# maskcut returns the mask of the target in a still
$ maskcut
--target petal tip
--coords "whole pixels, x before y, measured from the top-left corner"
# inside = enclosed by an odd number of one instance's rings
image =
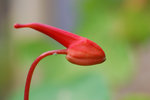
[[[26,26],[21,24],[16,23],[15,25],[14,23],[14,28],[21,28]]]
[[[19,28],[20,24],[16,24],[18,23],[14,24],[14,28]]]

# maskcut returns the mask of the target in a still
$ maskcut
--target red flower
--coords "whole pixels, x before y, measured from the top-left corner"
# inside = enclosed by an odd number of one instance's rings
[[[14,27],[17,28],[31,28],[41,32],[56,40],[57,41],[67,48],[68,49],[59,50],[55,50],[46,52],[42,54],[38,57],[37,58],[32,64],[27,77],[25,89],[24,100],[28,100],[29,96],[29,91],[32,75],[35,68],[39,61],[45,57],[49,55],[56,54],[65,54],[67,55],[66,58],[69,62],[79,65],[92,65],[101,63],[105,61],[105,54],[101,47],[97,45],[97,44],[92,41],[88,39],[77,35],[70,32],[65,31],[61,29],[47,25],[36,23],[31,23],[29,24],[15,24]]]

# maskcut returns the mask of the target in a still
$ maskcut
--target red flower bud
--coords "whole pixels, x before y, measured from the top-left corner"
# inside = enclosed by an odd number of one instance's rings
[[[101,63],[104,61],[105,61],[105,55],[102,49],[95,43],[85,38],[82,39],[78,41],[79,42],[74,43],[70,46],[69,47],[67,50],[67,54],[66,58],[72,63],[80,65],[92,65],[96,64]]]
[[[77,35],[60,29],[50,26],[37,23],[30,23],[32,24],[27,24],[23,25],[19,24],[15,24],[14,28],[20,28],[27,27],[32,28],[41,32],[42,32],[47,35],[51,37],[66,47],[67,47],[67,54],[66,58],[71,62],[75,64],[82,65],[91,65],[101,63],[105,60],[105,55],[103,50],[95,43],[83,37]]]
[[[70,32],[65,31],[61,29],[59,29],[55,27],[50,26],[37,23],[33,23],[29,24],[23,24],[25,25],[19,24],[15,24],[14,27],[17,28],[25,28],[25,27],[34,29],[43,33],[54,39],[60,43],[68,49],[63,50],[59,50],[49,51],[41,55],[35,60],[31,66],[31,67],[28,74],[26,83],[24,100],[28,100],[29,93],[30,83],[32,76],[34,70],[39,61],[45,57],[49,55],[51,55],[55,53],[58,54],[67,54],[66,59],[72,63],[79,65],[92,65],[101,63],[105,61],[105,54],[101,47],[97,45],[97,44],[92,41],[88,39],[77,35]]]

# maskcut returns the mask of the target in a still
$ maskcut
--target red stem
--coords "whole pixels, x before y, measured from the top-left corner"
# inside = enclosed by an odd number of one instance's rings
[[[30,85],[33,73],[36,66],[39,62],[41,60],[47,56],[55,54],[67,54],[67,50],[65,49],[61,50],[55,50],[46,52],[42,54],[38,57],[36,59],[32,64],[30,68],[27,76],[25,88],[24,95],[24,100],[29,100],[29,93]]]

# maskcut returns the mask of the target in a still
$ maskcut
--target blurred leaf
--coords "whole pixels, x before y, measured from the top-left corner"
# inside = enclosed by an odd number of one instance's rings
[[[45,83],[41,84],[41,86],[37,88],[31,88],[30,97],[31,100],[110,100],[110,94],[106,84],[103,78],[96,74],[87,74],[89,75],[85,75],[72,80],[66,83],[61,84],[60,82],[59,84]],[[23,96],[23,91],[19,91],[21,92],[19,93],[13,97],[15,99],[8,99],[11,100],[21,100]]]
[[[120,100],[150,100],[150,96],[145,94],[132,94],[127,96],[123,99]]]
[[[123,14],[123,19],[122,19],[124,22],[125,30],[124,34],[126,35],[124,35],[126,39],[127,39],[132,43],[139,43],[144,41],[150,38],[150,22],[149,24],[150,18],[149,20],[150,15],[148,14],[146,13],[148,12],[137,12],[139,13],[135,12],[131,12],[133,13],[128,12],[128,13]]]
[[[118,11],[112,13],[110,9],[103,9],[103,12],[101,9],[102,6],[95,6],[98,8],[91,7],[89,11],[88,8],[89,5],[85,3],[85,7],[86,6],[88,7],[82,12],[84,12],[84,16],[85,18],[81,23],[82,26],[80,26],[77,32],[78,33],[85,33],[81,35],[86,37],[94,41],[100,45],[104,50],[106,54],[106,62],[105,60],[104,64],[98,65],[96,66],[103,66],[103,68],[99,67],[99,71],[100,69],[104,70],[99,72],[102,73],[108,79],[111,86],[115,87],[126,83],[129,79],[133,73],[134,69],[134,63],[132,59],[133,56],[132,51],[130,45],[127,40],[121,39],[115,35],[114,34],[115,31],[113,31],[114,24],[114,20],[116,20],[116,18]],[[94,5],[95,3],[95,5],[99,4],[100,1],[96,0],[87,0],[89,1]],[[103,3],[107,6],[108,3]],[[90,12],[92,11],[93,13]]]

